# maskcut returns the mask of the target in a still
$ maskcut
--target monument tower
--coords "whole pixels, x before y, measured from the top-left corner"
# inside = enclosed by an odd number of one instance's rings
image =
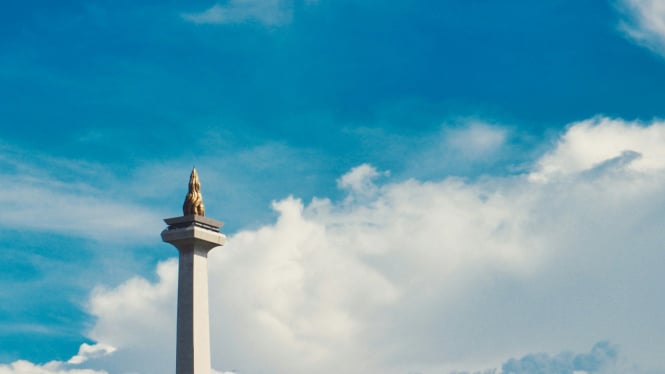
[[[223,223],[204,216],[204,209],[198,176],[195,167],[190,174],[189,189],[183,207],[183,216],[164,219],[168,227],[161,234],[162,240],[175,246],[179,252],[178,292],[177,311],[176,374],[210,374],[211,368],[209,328],[208,293],[207,255],[209,251],[215,247],[224,245],[227,237],[219,231]]]

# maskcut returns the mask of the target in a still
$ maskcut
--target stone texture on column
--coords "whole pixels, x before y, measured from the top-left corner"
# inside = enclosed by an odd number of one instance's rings
[[[209,328],[207,253],[215,247],[224,245],[226,241],[226,236],[219,232],[222,223],[203,216],[193,215],[164,219],[169,227],[161,233],[162,239],[176,247],[179,251],[179,276],[178,287],[177,322],[176,374],[210,374],[211,368]]]

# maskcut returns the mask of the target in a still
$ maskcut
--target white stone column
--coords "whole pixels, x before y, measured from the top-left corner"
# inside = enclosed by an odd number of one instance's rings
[[[210,374],[211,368],[209,327],[207,254],[212,248],[226,244],[226,238],[219,230],[223,223],[202,216],[194,215],[164,219],[169,226],[162,234],[162,239],[176,247],[179,251],[179,271],[178,286],[177,321],[176,374]]]

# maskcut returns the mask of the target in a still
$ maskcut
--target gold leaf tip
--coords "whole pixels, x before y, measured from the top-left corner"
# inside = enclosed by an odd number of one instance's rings
[[[204,216],[205,212],[203,202],[202,195],[200,191],[200,183],[197,172],[194,166],[190,175],[188,191],[183,206],[183,215],[195,215]]]

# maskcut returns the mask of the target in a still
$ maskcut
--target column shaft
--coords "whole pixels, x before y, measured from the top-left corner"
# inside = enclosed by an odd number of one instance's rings
[[[210,374],[210,351],[209,328],[208,293],[207,249],[194,245],[190,248],[180,248],[177,317],[177,343],[176,374]]]
[[[175,246],[179,252],[179,270],[177,318],[176,374],[211,374],[211,363],[209,327],[207,255],[209,251],[218,246],[224,245],[227,237],[218,231],[222,223],[205,217],[192,215],[165,219],[169,227],[161,233],[162,240]]]

